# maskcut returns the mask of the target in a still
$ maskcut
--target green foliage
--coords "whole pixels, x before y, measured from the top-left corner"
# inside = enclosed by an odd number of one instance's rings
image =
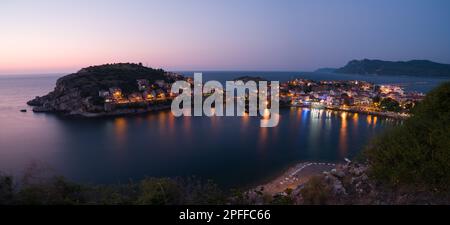
[[[386,98],[382,100],[381,99],[380,105],[381,109],[385,110],[386,111],[395,112],[399,112],[401,109],[399,103],[395,100],[391,98]]]
[[[218,204],[224,204],[226,201],[226,197],[225,193],[221,190],[217,184],[210,180],[203,182],[202,180],[195,177],[191,177],[184,180],[179,181],[183,188],[184,203],[187,204],[205,205]]]
[[[174,180],[167,178],[147,178],[142,181],[140,185],[140,195],[137,201],[137,204],[164,205],[176,205],[182,203],[182,193],[181,188]]]
[[[84,199],[82,193],[82,188],[80,185],[68,182],[62,177],[54,177],[49,183],[29,184],[25,185],[17,194],[17,200],[19,204],[36,205],[64,205],[79,204],[84,203]]]
[[[331,194],[331,190],[330,187],[325,184],[322,177],[312,177],[306,184],[304,188],[301,190],[301,194],[304,200],[304,203],[310,205],[322,205],[327,204]]]
[[[216,184],[211,181],[203,182],[202,180],[195,177],[191,177],[186,179],[156,178],[147,178],[140,182],[139,195],[136,202],[138,204],[165,205],[174,205],[187,204],[202,205],[221,204],[225,203],[226,197],[220,188]]]
[[[108,90],[112,87],[120,87],[125,95],[138,91],[138,87],[136,80],[141,79],[145,79],[151,82],[158,80],[164,80],[168,81],[169,77],[165,76],[165,71],[161,69],[154,69],[145,67],[140,64],[126,63],[118,63],[116,64],[108,64],[97,66],[93,66],[85,68],[74,74],[68,75],[58,79],[57,83],[60,87],[64,87],[64,90],[78,89],[80,92],[82,97],[94,96],[98,96],[98,91],[103,90]]]
[[[41,177],[39,174],[33,174],[33,179],[24,178],[22,183],[17,185],[18,188],[14,188],[13,177],[0,175],[0,205],[77,205],[84,204],[107,205],[131,205],[135,204],[154,205],[206,205],[225,204],[227,197],[217,185],[211,181],[204,181],[194,177],[184,179],[178,178],[147,178],[138,183],[133,183],[117,185],[81,185],[69,182],[62,177],[55,176],[48,178]]]
[[[293,190],[289,188],[288,188],[283,192],[286,194],[280,194],[273,196],[270,201],[270,204],[275,205],[293,205],[295,201],[294,200],[291,196]]]
[[[419,103],[413,110],[413,116],[401,125],[383,134],[374,140],[366,150],[364,154],[369,161],[371,174],[374,178],[381,181],[394,186],[419,186],[437,192],[445,192],[449,191],[450,183],[450,82],[447,82],[429,93],[423,102]]]
[[[229,192],[231,192],[232,200],[232,204],[237,205],[242,205],[246,203],[247,201],[247,199],[245,193],[241,190],[237,189],[233,189]]]
[[[288,195],[275,195],[270,203],[270,204],[275,205],[290,205],[294,204],[294,200]]]

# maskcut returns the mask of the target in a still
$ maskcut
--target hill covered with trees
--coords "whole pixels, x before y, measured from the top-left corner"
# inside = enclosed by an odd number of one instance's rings
[[[111,92],[111,89],[118,90],[121,97],[129,96],[140,91],[137,81],[144,80],[149,84],[153,84],[158,81],[166,83],[172,83],[176,80],[184,78],[180,75],[167,72],[161,69],[155,69],[146,67],[141,64],[129,63],[118,63],[114,64],[108,64],[84,68],[76,73],[67,75],[58,79],[54,90],[44,96],[38,97],[28,102],[29,105],[34,106],[33,112],[56,112],[68,115],[82,115],[92,114],[103,115],[105,112],[105,97],[100,96],[99,92]],[[144,111],[149,110],[146,104],[141,104]],[[118,112],[125,114],[135,112],[129,109],[130,112]],[[122,108],[133,108],[127,105]],[[151,91],[149,86],[147,91]],[[138,98],[143,98],[143,95]]]
[[[334,71],[335,73],[350,74],[360,74],[389,75],[400,75],[423,76],[427,76],[450,77],[450,65],[446,64],[438,63],[427,60],[422,60],[400,61],[396,62],[390,61],[374,60],[365,59],[361,60],[354,60],[350,61],[347,65]]]

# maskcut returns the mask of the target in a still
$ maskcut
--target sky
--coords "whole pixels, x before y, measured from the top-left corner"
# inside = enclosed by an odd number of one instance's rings
[[[371,59],[396,60],[427,59],[443,63],[450,63],[450,1],[446,0],[79,0],[75,1],[61,0],[0,0],[0,74],[17,74],[74,72],[86,66],[119,62],[140,62],[151,67],[175,71],[180,70],[210,70],[309,71],[324,67],[341,67],[351,60],[367,58]]]

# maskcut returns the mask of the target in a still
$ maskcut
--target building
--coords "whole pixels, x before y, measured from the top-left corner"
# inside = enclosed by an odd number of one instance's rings
[[[395,93],[402,95],[404,94],[404,90],[399,86],[393,85],[381,85],[380,88],[380,92],[384,94]]]
[[[166,99],[166,95],[163,90],[160,89],[156,91],[156,96],[157,100],[164,100]]]
[[[144,91],[148,89],[150,87],[149,82],[149,81],[144,79],[141,79],[137,80],[137,82],[139,91]]]
[[[143,94],[143,98],[147,101],[151,101],[155,100],[156,96],[156,92],[154,91],[145,91]]]
[[[140,93],[133,93],[129,95],[128,98],[130,102],[134,102],[134,103],[138,102],[142,102],[143,101],[142,94]]]
[[[114,87],[109,89],[110,95],[112,95],[113,99],[117,101],[123,99],[122,91],[121,89],[117,87]]]
[[[99,90],[99,97],[101,97],[106,98],[111,96],[110,92],[105,90],[101,90],[100,92]]]

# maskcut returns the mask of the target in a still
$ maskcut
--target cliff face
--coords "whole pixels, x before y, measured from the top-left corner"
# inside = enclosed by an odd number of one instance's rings
[[[99,91],[104,90],[108,90],[113,87],[119,87],[125,95],[138,91],[138,86],[136,80],[143,79],[153,82],[157,80],[162,80],[166,82],[173,82],[175,77],[168,76],[166,72],[160,69],[154,69],[145,67],[140,64],[121,63],[119,64],[110,64],[85,68],[76,73],[65,76],[57,80],[56,86],[54,90],[45,96],[35,98],[26,104],[34,106],[34,112],[57,112],[74,115],[86,113],[101,113],[104,109],[104,99],[99,96]]]
[[[402,61],[398,62],[375,60],[363,59],[365,60],[355,60],[351,61],[345,66],[334,71],[337,73],[352,74],[365,74],[388,75],[402,75],[425,76],[435,76],[450,77],[450,64],[441,64],[426,60],[415,60],[403,62]]]
[[[69,88],[61,84],[57,84],[55,90],[46,95],[41,97],[37,97],[26,104],[34,107],[33,111],[38,112],[57,112],[71,114],[75,115],[80,114],[87,112],[100,112],[104,110],[104,106],[103,103],[96,103],[97,97],[95,96],[82,96],[82,90],[78,88]]]

